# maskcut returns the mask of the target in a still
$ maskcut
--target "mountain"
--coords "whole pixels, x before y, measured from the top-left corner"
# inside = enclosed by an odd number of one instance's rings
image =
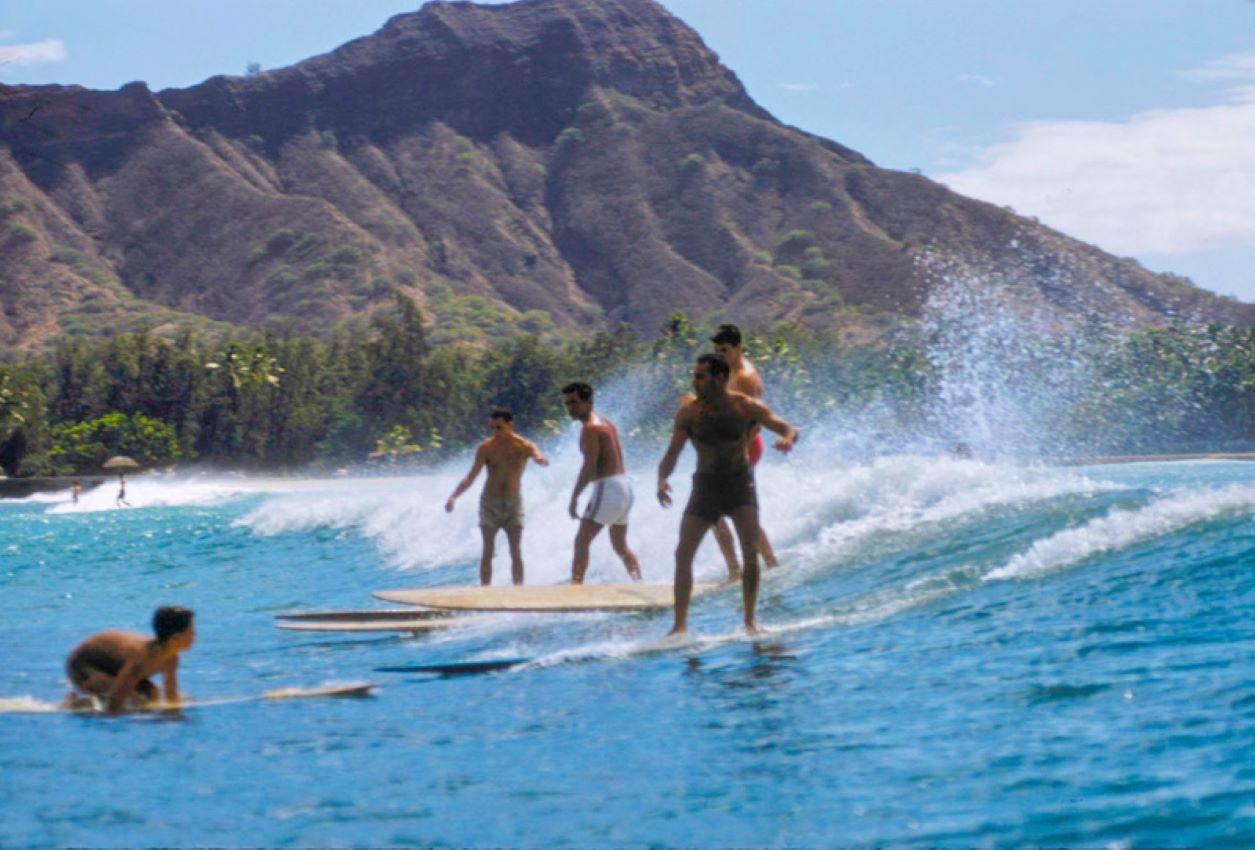
[[[1255,306],[1207,294],[1180,278],[1158,275],[1000,208],[962,197],[921,176],[882,169],[854,150],[781,124],[759,107],[695,32],[651,0],[524,0],[501,7],[437,1],[388,21],[380,31],[292,67],[154,93],[138,82],[109,93],[70,86],[0,86],[0,345],[34,348],[63,331],[86,333],[142,321],[162,327],[281,324],[311,333],[361,324],[398,288],[421,301],[444,337],[631,324],[650,333],[673,311],[754,324],[785,320],[858,332],[920,314],[937,283],[958,274],[1000,291],[1016,308],[1068,319],[1096,312],[1125,327],[1158,324],[1172,317],[1255,323]]]

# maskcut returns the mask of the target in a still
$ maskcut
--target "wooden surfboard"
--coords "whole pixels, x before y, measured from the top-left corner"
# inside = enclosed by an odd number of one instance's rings
[[[672,585],[654,584],[619,584],[569,585],[546,586],[481,586],[385,590],[377,591],[372,595],[385,601],[436,609],[478,611],[552,613],[562,612],[635,611],[666,609],[673,607],[674,593]],[[692,596],[697,597],[719,588],[717,584],[695,584]]]
[[[460,616],[454,611],[409,609],[316,612],[307,612],[277,615],[275,625],[280,629],[315,632],[387,632],[391,631],[412,632],[430,631],[467,623],[476,618]]]
[[[358,632],[362,633],[395,632],[422,632],[435,631],[482,621],[487,618],[470,616],[461,617],[451,616],[423,617],[423,613],[439,613],[448,614],[452,612],[426,612],[415,608],[415,615],[408,618],[391,617],[375,620],[361,618],[345,619],[295,620],[275,620],[276,628],[306,632],[339,633]]]

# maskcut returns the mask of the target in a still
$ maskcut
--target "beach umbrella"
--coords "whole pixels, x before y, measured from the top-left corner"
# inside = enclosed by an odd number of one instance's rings
[[[136,469],[140,468],[140,464],[131,458],[119,455],[109,458],[101,467],[106,470],[123,471],[131,469]]]

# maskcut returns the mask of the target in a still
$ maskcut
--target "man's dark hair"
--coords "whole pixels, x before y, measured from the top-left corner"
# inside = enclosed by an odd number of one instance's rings
[[[563,387],[561,391],[564,395],[574,393],[580,400],[587,401],[592,401],[594,394],[594,389],[591,385],[581,382],[572,382]]]
[[[192,625],[194,614],[190,609],[180,606],[162,606],[155,611],[152,621],[152,626],[158,641],[164,641],[173,636],[188,630]]]
[[[727,344],[735,347],[742,345],[742,335],[739,327],[733,324],[722,324],[718,326],[715,334],[709,339],[716,344]]]
[[[492,410],[489,415],[490,420],[498,419],[507,422],[513,422],[514,418],[512,411],[503,407],[497,407]]]
[[[712,353],[706,353],[697,358],[697,364],[707,364],[709,372],[712,377],[717,377],[722,376],[726,378],[730,375],[730,365],[724,357],[718,354]]]

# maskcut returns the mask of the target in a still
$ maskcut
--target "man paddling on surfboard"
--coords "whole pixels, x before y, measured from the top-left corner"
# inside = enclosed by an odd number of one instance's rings
[[[603,527],[608,526],[612,546],[633,580],[641,581],[641,574],[636,556],[626,544],[628,515],[633,502],[633,493],[626,473],[621,446],[614,425],[603,416],[594,412],[594,389],[586,383],[573,382],[562,388],[564,406],[571,418],[582,423],[580,441],[583,463],[572,494],[568,510],[571,518],[581,520],[575,541],[572,574],[572,584],[582,584],[589,564],[589,551],[591,543]],[[578,514],[578,497],[591,482],[594,490],[582,518]]]
[[[504,529],[507,535],[512,565],[512,580],[516,586],[524,583],[524,568],[521,552],[521,539],[524,515],[520,492],[521,478],[528,460],[534,460],[541,466],[548,466],[548,460],[534,443],[515,433],[512,412],[502,407],[490,412],[489,428],[493,435],[478,445],[471,468],[446,502],[445,512],[452,512],[457,498],[472,486],[481,469],[487,466],[488,476],[481,495],[479,521],[482,538],[482,549],[479,574],[481,586],[491,584],[495,539],[498,531]]]
[[[675,570],[675,619],[672,634],[684,634],[692,588],[692,561],[703,536],[721,516],[729,516],[741,541],[743,558],[742,582],[745,629],[751,634],[758,633],[755,615],[759,578],[757,537],[758,531],[758,507],[752,468],[748,462],[747,447],[759,426],[780,435],[773,447],[786,454],[793,446],[799,433],[763,403],[744,394],[728,391],[729,363],[718,354],[704,354],[697,359],[693,372],[694,397],[683,404],[675,417],[672,438],[658,469],[658,500],[665,508],[671,504],[669,479],[686,441],[691,441],[698,455],[691,496],[682,518]]]
[[[761,399],[764,391],[762,379],[752,362],[744,356],[742,334],[735,324],[720,324],[711,339],[714,351],[727,360],[730,372],[727,386],[729,391],[741,393],[756,399]],[[726,519],[720,518],[714,528],[714,535],[728,567],[730,580],[738,578],[740,573],[733,536]],[[758,532],[758,551],[766,567],[775,569],[779,564],[766,534],[760,525]],[[764,446],[760,430],[756,428],[747,449],[747,456],[750,467],[755,467],[763,456]]]
[[[74,690],[65,698],[64,707],[81,708],[88,698],[104,698],[108,712],[114,713],[155,700],[159,694],[150,677],[159,673],[163,678],[164,702],[174,704],[180,700],[177,682],[179,655],[193,645],[195,634],[192,610],[177,606],[167,606],[156,609],[152,622],[155,638],[132,632],[106,631],[91,635],[73,649],[66,660],[66,671]]]

